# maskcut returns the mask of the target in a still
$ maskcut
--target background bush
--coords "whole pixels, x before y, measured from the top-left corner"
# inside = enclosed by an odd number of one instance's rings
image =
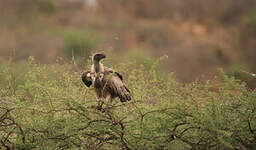
[[[66,32],[64,36],[64,51],[67,55],[67,56],[71,58],[72,57],[79,58],[84,57],[87,59],[91,55],[92,51],[96,49],[98,44],[100,43],[100,36],[98,33],[86,30],[87,29],[82,29],[80,30],[71,30]]]
[[[123,72],[130,72],[125,75],[126,83],[132,92],[132,100],[127,103],[120,103],[118,99],[111,104],[104,104],[104,112],[99,111],[92,107],[97,104],[93,90],[85,87],[81,81],[80,77],[82,72],[76,72],[77,68],[71,64],[63,64],[41,65],[31,57],[24,70],[17,73],[13,65],[3,65],[0,74],[1,78],[0,101],[0,149],[7,149],[117,149],[175,149],[179,150],[194,149],[256,149],[256,92],[247,90],[244,83],[237,83],[235,79],[222,73],[222,82],[215,84],[209,82],[202,84],[195,82],[188,84],[181,84],[175,80],[172,73],[164,78],[158,78],[154,67],[147,69],[141,65],[138,69],[133,69],[136,64],[119,64],[114,68]],[[18,77],[22,78],[22,82],[17,82]]]

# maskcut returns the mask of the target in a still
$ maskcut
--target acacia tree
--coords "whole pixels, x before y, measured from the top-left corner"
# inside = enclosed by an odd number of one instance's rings
[[[143,67],[136,68],[134,64],[121,64],[115,67],[123,73],[130,72],[127,76],[127,85],[132,91],[132,101],[125,103],[114,102],[112,105],[106,103],[103,107],[103,111],[96,110],[94,106],[97,104],[93,90],[85,88],[80,78],[80,73],[74,72],[74,66],[71,64],[40,65],[31,59],[27,66],[29,70],[19,74],[15,73],[15,70],[8,67],[3,67],[0,73],[1,80],[0,99],[0,148],[5,149],[121,149],[223,149],[254,149],[256,145],[256,100],[256,92],[248,90],[243,83],[239,83],[234,79],[222,74],[222,81],[217,84],[213,84],[210,82],[203,84],[195,82],[183,85],[175,80],[172,73],[164,78],[159,76],[156,71],[157,63],[153,65],[150,70]]]

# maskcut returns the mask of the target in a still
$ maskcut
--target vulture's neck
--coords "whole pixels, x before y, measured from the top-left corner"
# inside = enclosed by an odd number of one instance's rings
[[[104,71],[103,66],[100,62],[96,61],[95,60],[93,64],[94,66],[94,70],[96,73],[103,72]]]

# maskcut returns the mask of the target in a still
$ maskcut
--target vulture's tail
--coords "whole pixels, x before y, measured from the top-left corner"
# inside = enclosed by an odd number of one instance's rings
[[[121,102],[125,102],[131,100],[130,92],[128,88],[124,85],[124,86],[121,87],[118,93],[118,97],[119,97]]]

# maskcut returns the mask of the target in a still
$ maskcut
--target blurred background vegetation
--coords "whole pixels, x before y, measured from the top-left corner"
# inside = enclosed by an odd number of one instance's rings
[[[229,75],[234,76],[240,80],[244,80],[249,83],[250,87],[256,87],[254,80],[241,73],[241,69],[245,69],[249,72],[256,72],[256,0],[228,0],[216,1],[196,0],[192,1],[170,0],[163,0],[159,1],[155,0],[111,0],[105,1],[93,0],[0,0],[0,62],[3,63],[11,58],[17,62],[22,62],[32,55],[42,63],[52,63],[56,62],[57,57],[60,56],[67,60],[74,58],[84,61],[89,58],[93,51],[102,49],[109,53],[112,62],[136,61],[138,64],[149,65],[153,63],[155,58],[158,58],[164,55],[170,56],[162,62],[163,70],[174,71],[181,82],[188,82],[200,79],[202,80],[211,78],[217,73],[216,68],[222,67],[227,71]]]
[[[195,0],[191,1],[179,0],[49,0],[0,0],[0,149],[28,150],[33,149],[145,149],[162,150],[166,149],[189,150],[195,149],[244,150],[256,149],[256,90],[250,90],[256,88],[256,79],[249,74],[256,72],[256,0]],[[104,106],[103,112],[94,109],[97,103],[93,89],[85,87],[81,80],[81,74],[85,69],[90,67],[90,55],[97,50],[103,50],[107,55],[108,59],[104,60],[104,64],[119,71],[125,78],[125,82],[131,91],[132,100],[122,105],[118,100]]]

